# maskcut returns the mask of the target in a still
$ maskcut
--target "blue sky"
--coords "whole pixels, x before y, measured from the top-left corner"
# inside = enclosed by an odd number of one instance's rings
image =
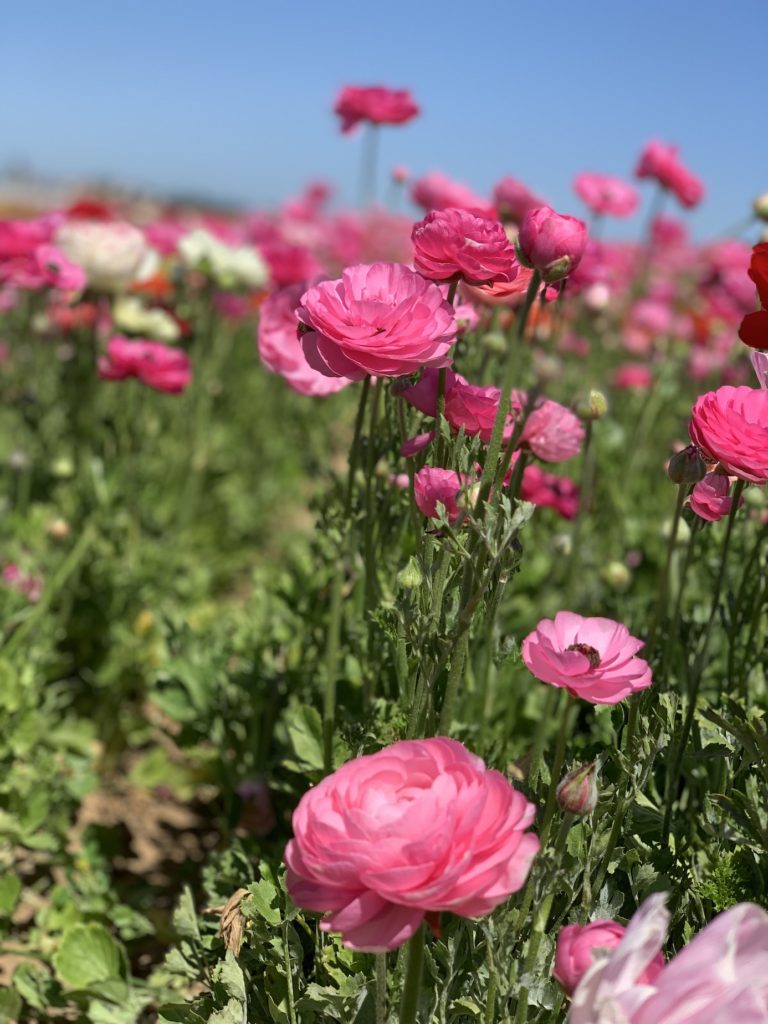
[[[684,162],[705,180],[709,196],[690,221],[699,237],[717,234],[745,217],[754,194],[768,190],[768,135],[764,125],[765,39],[768,33],[768,3],[762,0],[588,0],[573,2],[387,0],[383,3],[273,0],[165,0],[121,2],[27,0],[3,7],[0,58],[0,166],[22,161],[39,171],[67,177],[102,175],[127,184],[198,192],[269,206],[318,176],[336,182],[342,202],[356,200],[360,138],[340,135],[331,107],[341,84],[384,84],[411,89],[424,111],[419,121],[382,133],[381,174],[398,162],[419,173],[438,168],[484,192],[505,173],[519,177],[565,212],[581,212],[569,182],[583,168],[628,175],[643,144],[653,136],[679,145]]]

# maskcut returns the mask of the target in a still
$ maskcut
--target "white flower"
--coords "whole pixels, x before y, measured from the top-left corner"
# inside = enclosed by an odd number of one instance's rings
[[[204,272],[214,280],[216,284],[223,288],[261,288],[268,282],[268,268],[258,251],[250,246],[231,246],[221,241],[203,229],[195,229],[180,239],[178,246],[178,252],[182,262],[187,266]]]
[[[127,332],[167,343],[174,342],[180,337],[180,329],[176,320],[165,310],[158,308],[149,308],[136,296],[121,296],[113,303],[112,314],[115,325]]]
[[[125,290],[136,280],[151,271],[151,251],[142,232],[129,223],[72,220],[60,225],[55,236],[55,244],[67,258],[78,264],[85,272],[89,288],[99,291],[115,292]]]

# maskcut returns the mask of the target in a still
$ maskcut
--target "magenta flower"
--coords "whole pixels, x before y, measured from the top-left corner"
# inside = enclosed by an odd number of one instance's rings
[[[440,172],[431,172],[414,182],[411,192],[412,201],[426,210],[454,208],[467,210],[480,216],[495,217],[495,212],[491,203],[475,193],[466,185],[452,180]]]
[[[567,520],[573,519],[578,513],[580,501],[580,491],[578,486],[573,480],[546,472],[537,465],[531,464],[524,468],[521,484],[521,498],[541,507],[551,507]]]
[[[464,517],[466,511],[459,503],[458,499],[468,483],[468,479],[451,470],[425,466],[414,475],[414,498],[417,506],[426,518],[437,518],[437,503],[444,505],[449,522],[453,525]]]
[[[746,387],[723,386],[698,398],[693,408],[689,425],[689,436],[712,461],[719,462],[728,474],[749,482],[761,484],[768,482],[768,390]]]
[[[704,188],[699,179],[679,162],[676,147],[652,140],[642,152],[635,171],[636,178],[654,178],[660,185],[674,194],[683,206],[695,207],[704,197]]]
[[[57,248],[50,244],[42,244],[35,249],[34,259],[42,279],[45,284],[63,291],[81,291],[86,285],[86,275],[80,266],[70,260]]]
[[[653,383],[653,375],[651,371],[644,363],[624,363],[614,370],[612,382],[614,387],[621,390],[637,390],[644,391],[649,389]]]
[[[643,641],[633,638],[623,624],[601,617],[585,618],[569,611],[559,611],[553,620],[543,619],[522,643],[522,658],[531,673],[542,681],[567,690],[571,695],[596,704],[614,704],[651,685],[652,677],[648,662],[634,656],[644,645]]]
[[[523,265],[537,269],[546,283],[553,283],[559,281],[575,270],[584,255],[587,239],[587,231],[585,223],[577,218],[558,214],[547,206],[530,210],[524,217],[521,225],[517,243],[518,257]]]
[[[439,371],[434,369],[426,369],[417,383],[399,389],[398,393],[412,406],[428,416],[435,417],[437,413],[437,406],[439,383]],[[445,385],[444,394],[447,395],[457,382],[466,385],[466,380],[449,368],[445,375]]]
[[[493,199],[500,218],[504,221],[511,221],[517,224],[521,223],[525,215],[529,210],[548,205],[521,182],[511,177],[505,177],[496,184],[493,191]]]
[[[627,929],[617,922],[600,918],[585,925],[573,924],[561,928],[557,938],[553,975],[568,995],[572,995],[581,980],[595,961],[595,954],[598,950],[607,952],[616,948],[622,941]],[[638,984],[652,984],[665,965],[664,955],[659,951],[637,980]]]
[[[455,340],[456,325],[453,307],[444,299],[439,287],[403,265],[394,263],[378,263],[347,268],[339,280],[322,282],[309,288],[302,297],[297,312],[304,351],[310,365],[325,375],[361,379],[369,374],[397,377],[410,374],[425,366],[442,367],[450,364],[448,352]]]
[[[608,215],[622,218],[631,216],[637,208],[639,200],[637,190],[631,185],[618,178],[605,174],[583,172],[574,178],[573,187],[575,192],[592,212],[598,215]]]
[[[456,740],[439,738],[398,742],[374,754],[353,759],[304,794],[293,816],[294,837],[285,848],[288,890],[293,901],[304,909],[330,915],[320,925],[325,932],[341,932],[346,947],[374,952],[397,948],[414,934],[428,912],[451,912],[466,917],[484,917],[523,885],[540,842],[528,831],[536,810],[499,772],[490,769]]]
[[[414,267],[426,278],[439,282],[462,280],[474,286],[514,280],[519,270],[514,248],[500,223],[460,209],[450,208],[442,210],[434,210],[413,227]]]
[[[344,86],[338,96],[333,110],[342,120],[342,132],[348,133],[364,120],[374,124],[403,124],[415,117],[421,112],[408,90],[395,90],[379,86],[362,87],[356,86]]]
[[[99,375],[101,379],[114,381],[134,377],[155,390],[170,393],[182,393],[191,381],[192,373],[189,359],[184,352],[161,343],[142,339],[133,339],[117,336],[108,340],[106,356],[99,361]]]
[[[734,499],[729,496],[730,482],[728,476],[715,472],[707,474],[704,478],[695,483],[690,496],[690,507],[695,514],[706,521],[718,521],[730,513]],[[742,497],[740,504],[744,502]]]
[[[456,381],[446,395],[445,404],[445,417],[452,429],[457,432],[463,428],[467,436],[479,436],[486,443],[490,442],[501,396],[501,390],[494,386],[476,386]],[[518,398],[513,394],[512,409],[505,423],[503,437],[507,442],[513,433],[515,416],[521,414],[522,406]]]

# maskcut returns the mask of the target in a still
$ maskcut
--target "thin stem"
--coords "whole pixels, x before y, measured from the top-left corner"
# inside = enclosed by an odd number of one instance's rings
[[[419,998],[421,990],[421,983],[424,954],[424,927],[423,923],[409,941],[408,947],[405,978],[400,1008],[399,1020],[400,1024],[415,1024],[417,1017]]]
[[[678,487],[675,508],[668,541],[665,562],[659,582],[656,605],[644,656],[649,659],[653,651],[659,628],[666,614],[671,566],[676,544],[683,505],[688,489],[688,483],[680,483]]]
[[[325,656],[325,684],[323,714],[323,735],[324,769],[327,774],[333,768],[333,741],[335,722],[336,685],[338,673],[339,652],[342,605],[341,600],[343,574],[343,561],[338,566],[331,585],[328,631]]]
[[[386,1024],[387,1014],[387,966],[386,953],[377,953],[375,956],[375,990],[376,994],[375,1013],[375,1018],[376,1024]]]
[[[371,123],[366,126],[366,130],[362,145],[360,171],[360,206],[363,208],[372,206],[376,202],[378,149],[379,135],[378,127]]]
[[[463,678],[465,663],[469,647],[469,633],[467,629],[462,635],[453,652],[452,659],[439,720],[439,730],[441,735],[448,735],[453,718],[453,714],[460,685]]]
[[[346,516],[348,519],[351,510],[352,498],[354,487],[354,480],[359,458],[359,451],[366,406],[371,384],[371,376],[366,376],[362,388],[355,421],[352,445],[350,451],[348,480],[345,507]]]

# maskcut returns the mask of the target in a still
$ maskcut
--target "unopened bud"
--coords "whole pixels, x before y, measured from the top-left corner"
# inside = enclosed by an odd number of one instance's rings
[[[595,389],[591,389],[586,398],[578,404],[576,411],[580,418],[584,420],[591,421],[602,419],[606,416],[608,409],[608,405],[607,400],[603,392]]]
[[[601,575],[605,582],[614,589],[620,591],[629,586],[632,576],[630,569],[623,562],[617,561],[611,561],[601,569]]]
[[[552,538],[551,545],[554,553],[567,558],[571,556],[573,548],[573,544],[571,535],[567,533],[557,533]]]
[[[60,517],[54,519],[48,524],[47,531],[49,536],[56,540],[64,540],[70,535],[71,531],[70,524],[64,519]]]
[[[558,785],[556,793],[558,804],[563,811],[577,815],[586,816],[591,814],[595,809],[598,798],[598,791],[596,779],[597,767],[595,762],[591,762],[568,773]]]
[[[753,208],[756,216],[761,220],[768,221],[768,193],[763,193],[755,198],[753,202]]]
[[[420,586],[423,580],[423,575],[417,561],[414,556],[411,556],[406,566],[397,574],[397,581],[399,585],[407,589],[414,589]]]
[[[66,479],[72,477],[75,471],[75,467],[73,461],[67,457],[61,457],[54,460],[51,466],[51,471],[54,476],[60,479]]]
[[[670,479],[677,484],[690,483],[695,483],[703,479],[707,472],[707,467],[703,457],[698,447],[694,445],[689,446],[672,456],[667,467],[667,474]]]
[[[501,332],[495,331],[491,331],[482,335],[480,339],[481,346],[491,353],[502,354],[507,351],[508,345],[507,340]]]

